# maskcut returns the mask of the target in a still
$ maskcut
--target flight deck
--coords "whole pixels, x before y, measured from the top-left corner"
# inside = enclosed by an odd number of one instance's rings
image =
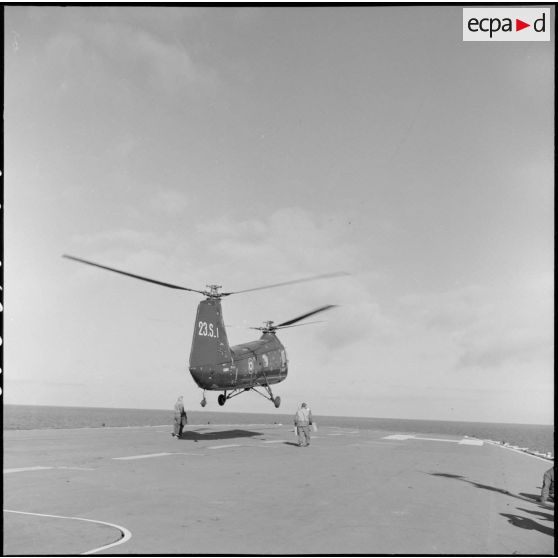
[[[510,554],[554,555],[554,505],[538,503],[543,474],[554,462],[473,439],[329,427],[314,432],[310,447],[300,448],[291,425],[246,424],[238,425],[188,425],[181,440],[171,437],[172,426],[4,431],[4,555],[111,554],[293,554]]]

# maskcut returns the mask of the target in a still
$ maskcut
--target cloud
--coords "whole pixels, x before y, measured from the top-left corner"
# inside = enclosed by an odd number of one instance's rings
[[[235,253],[238,259],[253,257],[258,259],[258,263],[280,275],[291,274],[294,268],[299,276],[304,273],[323,273],[342,270],[346,266],[349,271],[358,260],[357,251],[351,246],[337,242],[336,231],[328,226],[327,219],[323,219],[300,207],[283,207],[267,214],[257,214],[244,219],[227,216],[220,216],[208,222],[198,225],[198,232],[212,239],[213,251]],[[336,262],[339,268],[332,270],[332,262]]]
[[[156,241],[153,236],[140,231],[126,228],[107,230],[85,235],[85,234],[74,235],[71,241],[82,246],[96,248],[111,243],[129,245],[136,245],[140,243],[144,244],[150,240]]]
[[[309,213],[299,208],[282,208],[270,214],[242,219],[236,219],[229,215],[216,215],[202,221],[185,219],[181,226],[158,226],[155,230],[145,218],[142,228],[123,227],[103,230],[94,233],[74,236],[68,251],[89,259],[129,270],[153,275],[153,268],[178,282],[184,270],[188,270],[188,279],[204,284],[208,281],[227,281],[226,289],[236,290],[348,269],[350,271],[357,256],[337,245],[331,230]],[[297,307],[317,306],[333,298],[333,303],[348,296],[333,289],[338,279],[314,282],[289,291]],[[155,211],[169,217],[179,216],[189,210],[188,197],[179,191],[168,189],[155,192],[145,204],[146,216]],[[353,291],[359,288],[351,278],[343,278]],[[152,222],[161,223],[160,216]]]
[[[483,297],[483,289],[477,285],[470,285],[455,290],[438,293],[413,293],[402,296],[399,300],[402,312],[406,313],[410,321],[420,322],[421,327],[425,327],[436,331],[455,332],[461,331],[469,325],[477,318],[479,311],[479,302]]]
[[[132,88],[136,92],[148,89],[152,92],[174,97],[187,92],[209,94],[215,91],[219,84],[219,78],[214,70],[194,59],[185,46],[176,38],[164,39],[145,29],[133,26],[120,20],[106,21],[93,20],[87,24],[83,22],[73,25],[73,29],[58,32],[48,37],[44,46],[46,65],[57,80],[60,93],[77,88],[90,88],[94,91],[123,95]]]
[[[538,360],[542,357],[546,357],[550,360],[552,356],[552,348],[543,338],[531,338],[524,331],[511,331],[504,335],[496,334],[487,334],[483,337],[477,332],[460,342],[462,351],[457,364],[458,369],[476,368],[489,369],[502,366],[508,363],[528,363]]]
[[[176,190],[170,189],[156,191],[151,203],[154,209],[166,215],[173,216],[182,214],[187,207],[188,209],[189,203],[188,196],[185,194]]]
[[[343,278],[343,289],[351,295],[341,300],[337,309],[324,319],[328,319],[328,325],[321,334],[321,341],[326,347],[344,351],[348,350],[355,351],[357,355],[373,354],[377,352],[379,346],[392,346],[399,338],[400,329],[396,320],[385,311],[377,301],[370,300],[356,280],[351,278]]]
[[[494,369],[513,363],[550,363],[552,358],[553,317],[551,309],[553,305],[552,279],[544,274],[524,274],[497,285],[472,285],[446,292],[434,294],[408,295],[401,299],[401,309],[406,312],[408,323],[418,330],[425,329],[451,339],[455,353],[455,366],[457,370],[476,368],[485,369]]]

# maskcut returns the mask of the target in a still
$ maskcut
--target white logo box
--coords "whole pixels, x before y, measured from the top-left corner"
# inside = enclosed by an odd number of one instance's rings
[[[550,29],[555,23],[550,8],[518,8],[512,7],[463,8],[463,41],[550,41],[551,37]]]

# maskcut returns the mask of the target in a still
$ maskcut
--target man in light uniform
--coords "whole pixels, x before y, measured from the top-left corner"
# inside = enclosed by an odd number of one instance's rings
[[[175,404],[174,409],[174,431],[171,436],[176,436],[178,440],[182,435],[183,429],[187,422],[187,416],[184,407],[183,400],[183,396],[179,396]]]
[[[310,427],[312,424],[312,414],[310,410],[305,402],[303,402],[297,412],[294,419],[294,423],[297,429],[299,443],[297,444],[301,447],[310,445]]]

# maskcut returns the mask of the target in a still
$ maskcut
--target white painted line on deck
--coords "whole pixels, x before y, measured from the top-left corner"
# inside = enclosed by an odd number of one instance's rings
[[[234,447],[240,447],[240,444],[229,444],[227,445],[211,446],[206,449],[220,449]]]
[[[460,441],[459,442],[460,445],[466,445],[483,446],[483,441],[481,440],[475,439],[465,438]]]
[[[84,470],[91,471],[96,469],[94,468],[81,467],[65,466],[59,466],[55,467],[51,466],[36,466],[32,467],[14,468],[8,469],[4,469],[3,473],[7,474],[8,473],[12,473],[32,471],[45,470],[51,470],[55,469],[60,470]]]
[[[84,467],[64,466],[59,466],[55,468],[57,469],[68,470],[83,470],[92,471],[96,469],[94,468]]]
[[[407,440],[412,439],[414,440],[433,441],[450,442],[457,443],[461,440],[453,439],[434,438],[428,437],[421,437],[413,435],[392,435],[382,438],[384,439]]]
[[[455,443],[463,445],[469,445],[482,446],[484,441],[480,440],[466,438],[460,439],[446,439],[442,438],[422,437],[417,436],[413,435],[406,435],[396,434],[394,435],[390,435],[383,438],[382,439],[400,440],[403,441],[411,439],[414,440],[427,441],[446,442]]]
[[[130,531],[124,527],[115,524],[102,521],[78,517],[73,517],[53,515],[19,511],[14,510],[4,509],[4,512],[53,518],[76,520],[95,523],[109,526],[118,529],[122,534],[122,538],[112,543],[81,553],[81,555],[89,555],[124,543],[131,539],[132,535]]]
[[[280,443],[284,443],[287,441],[285,440],[272,440],[268,441],[263,441],[263,443],[268,444]]]
[[[424,441],[438,441],[442,442],[459,443],[460,441],[461,440],[450,439],[436,438],[426,437],[422,437],[414,436],[413,439]]]
[[[194,453],[180,452],[176,452],[168,455],[178,455],[195,456],[202,456],[205,454],[201,453]]]
[[[46,470],[50,470],[55,468],[53,467],[39,466],[36,466],[32,467],[26,467],[18,468],[4,469],[3,472],[4,474],[11,473],[25,472],[29,471]]]
[[[390,445],[380,440],[365,440],[356,443],[352,443],[351,446],[354,446],[365,447],[368,445],[380,445],[384,447],[388,447]]]
[[[171,456],[175,455],[198,456],[203,456],[203,453],[179,452],[164,452],[162,453],[148,454],[129,456],[111,458],[114,460],[126,460],[145,459],[150,458]]]
[[[172,455],[172,453],[164,452],[163,453],[147,454],[131,456],[119,457],[112,458],[112,459],[117,460],[126,460],[143,459],[157,457]]]
[[[327,429],[325,428],[328,428],[333,431],[327,435],[337,435],[354,434],[358,434],[361,432],[358,430],[346,430],[338,428],[328,427],[321,427],[322,432],[323,431]]]
[[[486,444],[494,445],[513,452],[520,453],[527,456],[544,461],[547,463],[552,463],[554,459],[541,456],[535,455],[531,453],[509,446],[504,445],[494,441],[486,440]]]

